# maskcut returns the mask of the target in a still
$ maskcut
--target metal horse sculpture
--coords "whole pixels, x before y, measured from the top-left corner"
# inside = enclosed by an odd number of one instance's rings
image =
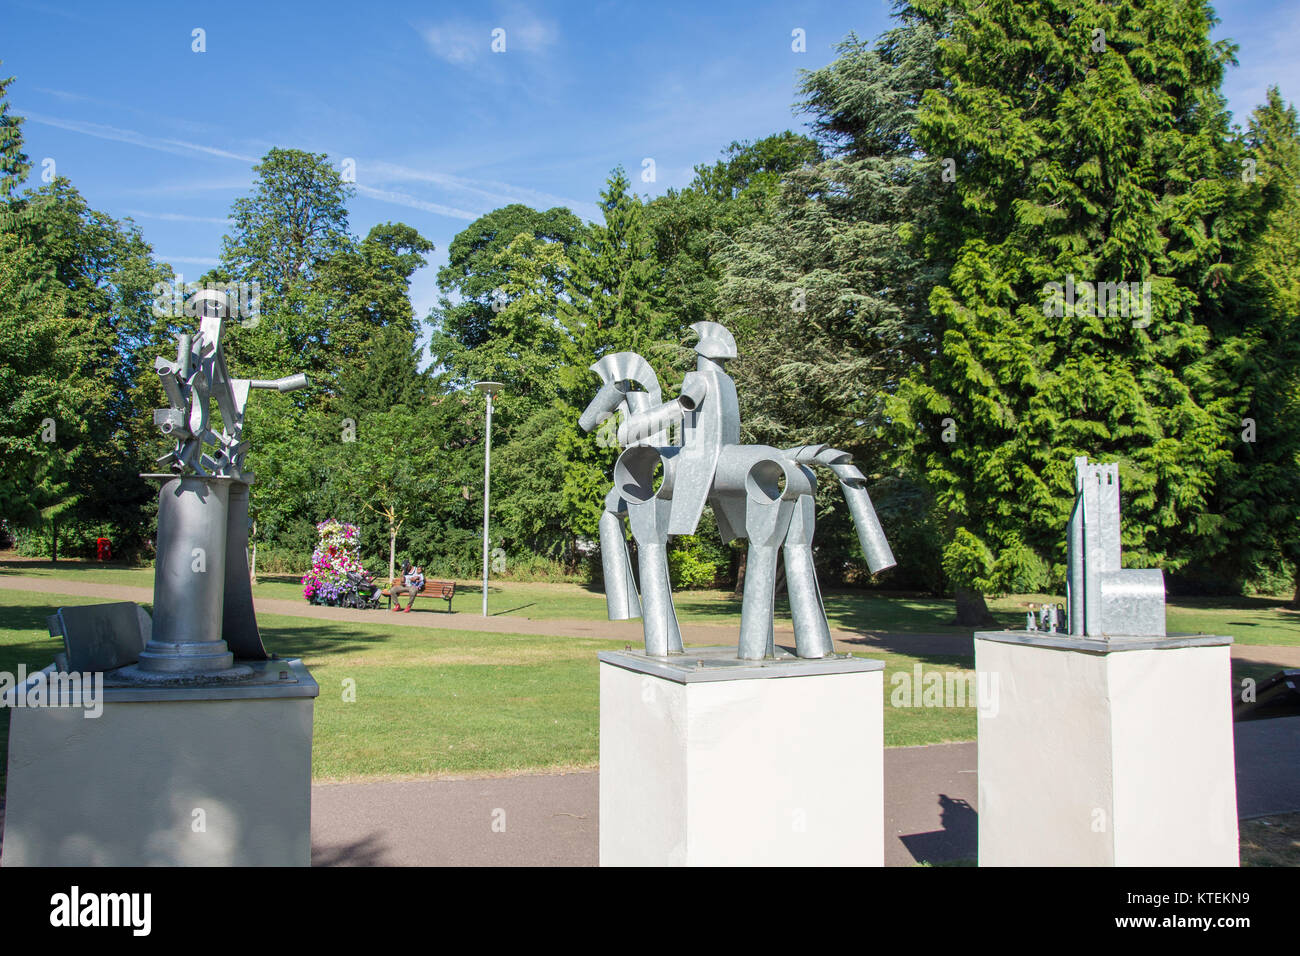
[[[778,549],[784,547],[787,584],[799,658],[823,658],[834,651],[813,562],[815,465],[831,469],[844,491],[869,568],[875,573],[896,564],[867,492],[864,477],[846,453],[818,445],[786,449],[739,443],[739,412],[736,388],[722,363],[737,356],[735,340],[725,327],[711,321],[690,326],[697,336],[697,369],[685,376],[677,398],[664,402],[656,374],[642,356],[629,352],[606,355],[590,367],[604,383],[579,420],[588,433],[616,413],[622,413],[617,432],[621,452],[599,526],[609,619],[620,620],[643,616],[646,654],[661,656],[684,651],[672,601],[667,559],[668,536],[694,533],[706,503],[712,507],[723,540],[749,539],[738,656],[749,661],[774,657],[773,609]],[[623,515],[627,518],[639,553],[641,590],[639,600],[624,536]],[[681,435],[681,444],[669,443],[674,430]]]

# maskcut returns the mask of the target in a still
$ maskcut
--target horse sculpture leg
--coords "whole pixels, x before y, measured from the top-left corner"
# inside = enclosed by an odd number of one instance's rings
[[[668,517],[671,501],[652,499],[643,503],[629,503],[628,510],[631,529],[638,546],[641,586],[641,597],[646,654],[658,656],[683,652],[683,645],[673,605],[666,550]]]
[[[812,495],[803,495],[796,501],[784,547],[787,587],[796,640],[798,658],[823,658],[834,653],[833,645],[816,574],[811,547],[815,517],[815,504]]]
[[[641,617],[641,608],[628,554],[623,520],[618,513],[608,510],[602,514],[599,524],[600,543],[607,604],[608,620],[625,620]]]
[[[750,498],[746,507],[746,522],[749,541],[746,564],[740,635],[737,655],[739,659],[758,660],[775,657],[773,614],[777,554],[788,527],[794,503],[784,499],[759,503]]]

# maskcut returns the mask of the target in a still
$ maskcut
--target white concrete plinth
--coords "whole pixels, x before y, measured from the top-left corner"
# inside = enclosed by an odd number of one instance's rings
[[[1094,639],[1020,631],[975,634],[978,685],[991,689],[993,703],[978,714],[979,860],[980,866],[1238,866],[1238,839],[1229,650],[1230,638],[1202,636]]]
[[[844,657],[803,661],[786,654],[779,661],[737,662],[735,647],[699,649],[669,658],[651,658],[639,652],[600,653],[600,865],[826,865],[883,866],[884,841],[883,778],[883,661]]]
[[[312,718],[317,686],[300,662],[278,660],[253,665],[258,679],[224,686],[125,688],[105,685],[100,716],[88,718],[84,700],[66,699],[61,707],[14,707],[10,713],[8,776],[0,866],[306,866],[310,864],[310,789]]]

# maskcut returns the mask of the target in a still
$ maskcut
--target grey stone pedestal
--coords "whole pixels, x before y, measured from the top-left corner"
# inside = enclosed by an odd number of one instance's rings
[[[979,859],[980,866],[1238,866],[1238,841],[1229,649],[1231,638],[1201,635],[1096,638],[1023,631],[975,633],[976,664],[979,686],[991,690],[990,706],[982,706],[978,715]]]
[[[306,866],[310,864],[310,786],[313,707],[319,688],[300,660],[272,660],[248,664],[254,676],[236,683],[130,686],[106,677],[100,716],[89,716],[82,697],[65,695],[57,707],[14,707],[10,715],[8,776],[1,866]]]
[[[733,647],[690,648],[682,655],[651,657],[639,651],[600,653],[600,860],[602,865],[883,865],[883,662],[862,658],[799,659],[781,650],[777,660],[741,661]]]

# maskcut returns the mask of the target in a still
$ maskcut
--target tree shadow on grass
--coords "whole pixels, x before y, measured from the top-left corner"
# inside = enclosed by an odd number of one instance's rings
[[[318,659],[329,656],[349,654],[385,643],[400,636],[377,624],[374,631],[360,630],[343,624],[304,618],[304,624],[291,626],[259,624],[263,644],[269,653],[283,657],[299,657],[307,659]]]
[[[259,629],[268,652],[283,657],[307,657],[316,658],[353,653],[399,637],[377,622],[373,632],[345,624],[304,617],[302,623],[291,626],[260,624]],[[44,604],[0,606],[0,629],[39,632],[39,636],[0,643],[0,670],[14,671],[19,663],[25,664],[29,671],[47,666],[63,647],[61,639],[48,636],[47,618],[64,604],[60,600]],[[142,606],[152,614],[152,608],[147,604]]]
[[[1170,607],[1185,610],[1239,610],[1272,611],[1290,614],[1300,619],[1300,610],[1293,606],[1289,597],[1261,595],[1249,596],[1232,595],[1220,596],[1193,596],[1169,595],[1167,602]]]
[[[40,570],[78,571],[91,573],[99,571],[131,571],[152,570],[153,564],[136,564],[121,562],[100,562],[69,558],[55,562],[37,559],[26,560],[0,559],[0,575],[25,575]]]
[[[497,616],[510,615],[522,610],[536,606],[536,602],[530,602],[530,603],[511,608],[507,610],[495,611],[490,611],[490,616],[496,617]]]

